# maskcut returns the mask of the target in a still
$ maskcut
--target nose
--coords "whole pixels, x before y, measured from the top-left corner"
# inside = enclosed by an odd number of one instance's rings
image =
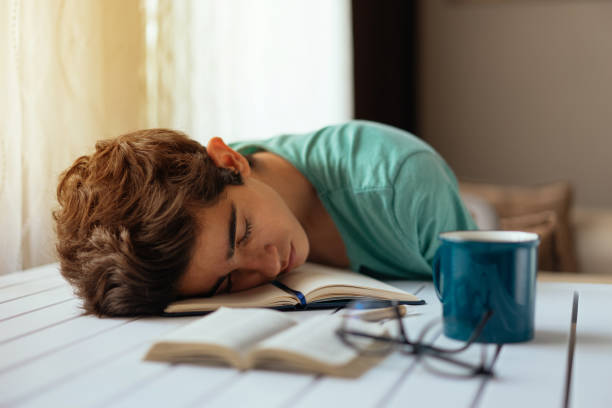
[[[281,262],[278,249],[275,245],[271,244],[264,245],[263,257],[262,262],[264,266],[260,271],[260,274],[265,278],[270,280],[275,279],[280,272],[281,266],[282,260]]]
[[[247,289],[258,286],[264,283],[274,280],[280,272],[281,262],[278,250],[275,245],[264,245],[255,250],[243,254],[236,272],[232,276],[232,291],[238,291]]]
[[[273,244],[266,244],[258,251],[254,251],[248,254],[248,258],[245,263],[243,269],[251,273],[259,276],[264,281],[269,281],[275,279],[280,272],[281,266],[281,262],[279,252],[277,246]]]

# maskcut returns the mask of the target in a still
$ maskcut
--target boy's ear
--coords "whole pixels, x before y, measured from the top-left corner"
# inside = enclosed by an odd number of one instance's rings
[[[207,152],[209,156],[213,161],[217,167],[221,167],[240,172],[244,176],[250,175],[250,167],[246,158],[225,144],[221,138],[217,137],[213,137],[207,144]]]

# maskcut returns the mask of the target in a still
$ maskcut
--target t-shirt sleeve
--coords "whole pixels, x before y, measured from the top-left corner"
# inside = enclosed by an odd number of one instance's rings
[[[446,231],[476,229],[476,225],[461,199],[456,179],[454,175],[443,159],[433,152],[420,152],[413,155],[403,163],[397,172],[395,182],[394,213],[401,232],[412,246],[417,246],[420,254],[426,263],[431,267],[435,253],[440,244],[439,234]]]

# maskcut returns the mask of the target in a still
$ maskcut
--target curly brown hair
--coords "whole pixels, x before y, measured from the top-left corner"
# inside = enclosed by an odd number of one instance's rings
[[[83,299],[85,312],[97,315],[120,316],[159,314],[177,295],[176,283],[188,266],[200,227],[197,222],[196,210],[216,204],[226,185],[242,185],[240,174],[216,166],[202,145],[179,132],[167,129],[149,129],[126,134],[113,139],[96,142],[94,154],[80,157],[60,177],[57,193],[59,208],[53,212],[58,239],[57,247],[62,274],[75,288],[75,293]]]

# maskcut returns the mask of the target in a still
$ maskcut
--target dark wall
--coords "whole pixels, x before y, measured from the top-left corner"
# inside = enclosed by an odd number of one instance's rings
[[[354,69],[355,115],[356,119],[366,119],[390,124],[418,134],[416,95],[416,44],[416,10],[417,2],[410,0],[352,0],[352,16],[354,47]]]

